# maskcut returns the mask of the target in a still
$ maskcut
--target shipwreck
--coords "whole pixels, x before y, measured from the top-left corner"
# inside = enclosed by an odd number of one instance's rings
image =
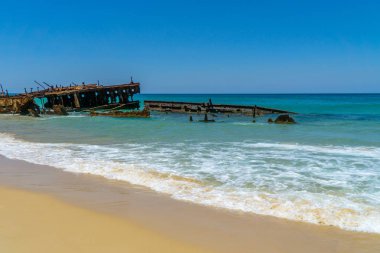
[[[44,85],[36,82],[42,89],[32,90],[29,93],[26,89],[24,94],[11,95],[7,92],[2,91],[0,95],[0,113],[9,113],[25,115],[31,114],[34,116],[40,113],[45,113],[66,114],[67,111],[88,111],[106,109],[140,109],[140,101],[134,100],[133,95],[140,93],[140,83],[136,83],[131,80],[129,84],[124,84],[105,86],[98,84],[87,84],[63,86],[55,86],[44,83]]]
[[[91,116],[116,117],[123,117],[146,118],[150,117],[152,111],[164,113],[173,113],[190,114],[190,121],[194,121],[191,115],[204,115],[204,119],[200,122],[215,122],[215,120],[207,118],[209,113],[212,117],[217,114],[232,115],[240,115],[253,117],[253,118],[270,114],[287,115],[295,113],[288,111],[254,105],[240,105],[214,104],[211,99],[204,103],[194,102],[166,101],[156,101],[148,100],[144,101],[144,109],[140,111],[140,100],[134,100],[134,95],[140,93],[140,83],[132,81],[132,77],[130,83],[104,86],[99,84],[87,84],[83,83],[79,85],[73,83],[67,86],[54,86],[44,82],[43,83],[35,82],[38,85],[37,90],[30,89],[21,94],[11,95],[1,87],[0,100],[0,113],[8,113],[24,115],[29,115],[37,117],[41,114],[51,114],[66,115],[70,112],[86,112]],[[291,120],[286,123],[292,123]]]

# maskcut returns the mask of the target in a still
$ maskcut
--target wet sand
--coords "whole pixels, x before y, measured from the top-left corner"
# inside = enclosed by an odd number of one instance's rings
[[[37,225],[23,226],[29,222],[33,222],[40,217],[37,212],[48,211],[52,202],[65,207],[63,210],[71,210],[67,220],[78,225],[80,229],[86,229],[85,223],[81,223],[84,216],[74,215],[75,210],[79,212],[90,213],[91,222],[99,222],[99,231],[105,231],[110,239],[113,235],[120,240],[120,233],[127,234],[137,228],[142,230],[136,235],[137,241],[143,238],[151,246],[164,247],[168,243],[174,247],[172,252],[198,252],[202,250],[207,250],[217,252],[293,252],[380,252],[380,235],[376,234],[349,232],[333,227],[315,225],[258,215],[238,213],[220,209],[212,208],[175,200],[166,195],[157,193],[143,187],[136,186],[123,182],[110,180],[91,175],[67,173],[52,167],[35,165],[20,161],[0,157],[0,186],[7,187],[0,191],[7,196],[13,203],[11,212],[4,213],[3,207],[0,212],[0,241],[11,237],[14,243],[21,242],[25,239],[20,235],[33,236],[34,240],[47,241],[46,232],[52,228],[46,227],[38,234]],[[29,199],[26,204],[38,208],[25,217],[22,224],[17,218],[9,224],[9,217],[20,217],[25,207],[23,201],[12,200],[12,195]],[[99,240],[89,240],[87,246],[80,242],[70,243],[70,251],[76,252],[90,246],[95,248],[103,242]],[[58,226],[61,220],[51,217],[50,225]],[[136,249],[131,252],[161,252],[152,248],[140,251]],[[12,234],[8,227],[12,227],[21,233]],[[127,247],[129,243],[120,241],[119,247]],[[31,252],[29,251],[13,250],[3,252]],[[60,236],[67,236],[72,231],[68,230]],[[1,200],[0,206],[4,207],[3,194]],[[21,191],[8,190],[9,188],[20,189]],[[69,252],[67,248],[61,251]],[[81,252],[95,252],[91,250]],[[58,252],[55,248],[52,252]],[[63,211],[62,216],[67,212]]]

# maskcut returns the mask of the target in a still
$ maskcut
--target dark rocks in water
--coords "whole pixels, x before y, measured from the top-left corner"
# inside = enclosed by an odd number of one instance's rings
[[[279,124],[294,124],[296,123],[294,119],[287,114],[283,114],[285,115],[280,115],[275,119],[274,123]]]
[[[40,116],[36,110],[32,109],[28,109],[29,115],[35,117],[40,117]]]
[[[273,123],[274,122],[273,119],[269,118],[268,121],[268,123]]]
[[[252,123],[256,123],[256,120],[252,120]]]
[[[59,105],[54,105],[53,108],[54,114],[58,115],[62,115],[64,116],[68,115],[68,114],[65,108],[63,107],[65,106]]]

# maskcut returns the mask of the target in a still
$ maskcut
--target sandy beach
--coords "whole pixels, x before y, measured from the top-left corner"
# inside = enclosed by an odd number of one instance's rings
[[[0,253],[209,253],[380,253],[380,1],[90,1],[68,1],[1,1],[0,17]]]
[[[5,188],[0,188],[0,197],[1,201],[0,210],[1,221],[0,234],[0,252],[7,252],[120,252],[209,252],[161,235],[156,232],[146,229],[126,219],[119,218],[70,205],[46,195]]]
[[[380,236],[376,234],[349,232],[337,228],[290,221],[266,216],[243,214],[174,200],[163,194],[159,194],[143,187],[137,187],[124,182],[109,180],[91,175],[67,173],[51,167],[31,164],[1,157],[0,162],[1,207],[0,212],[0,239],[2,252],[65,252],[69,251],[82,252],[264,252],[380,252]]]

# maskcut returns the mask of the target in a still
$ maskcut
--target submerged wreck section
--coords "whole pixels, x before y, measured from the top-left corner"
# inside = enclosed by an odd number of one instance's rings
[[[211,113],[215,114],[218,113],[231,115],[233,114],[237,114],[256,117],[257,116],[262,116],[268,114],[293,114],[293,112],[257,106],[239,105],[217,104],[212,103],[211,99],[206,103],[183,102],[165,101],[144,101],[145,107],[151,111],[181,113],[191,113],[204,114]]]
[[[125,118],[149,118],[150,116],[150,111],[145,108],[144,110],[140,111],[129,111],[125,112],[117,110],[112,110],[108,112],[100,112],[92,111],[90,112],[90,116],[104,116],[108,117]]]

